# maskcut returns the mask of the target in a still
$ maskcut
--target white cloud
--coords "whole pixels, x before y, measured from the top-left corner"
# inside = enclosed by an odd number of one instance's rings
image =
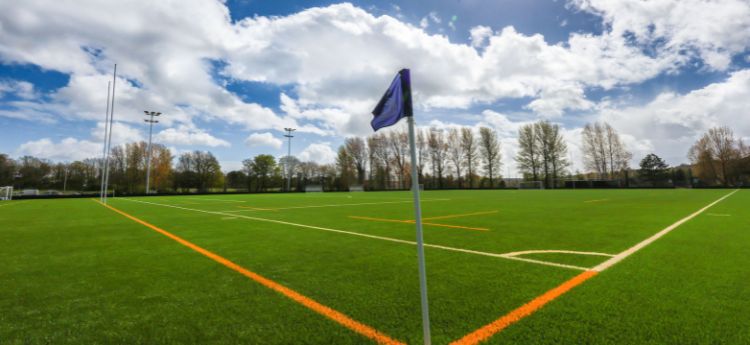
[[[601,16],[615,37],[632,36],[638,43],[655,46],[655,51],[661,54],[683,54],[687,51],[692,51],[710,67],[719,70],[726,70],[730,65],[732,56],[746,50],[750,37],[750,2],[743,0],[724,0],[718,1],[686,0],[635,1],[631,0],[570,0],[571,4],[578,8]]]
[[[419,24],[420,28],[425,29],[429,27],[429,21],[427,17],[423,17],[420,21]]]
[[[262,133],[253,133],[245,139],[245,143],[247,146],[254,147],[261,146],[270,147],[276,149],[280,149],[283,143],[281,139],[275,137],[272,133],[268,132]]]
[[[0,80],[0,98],[1,98],[7,95],[13,95],[22,99],[32,99],[38,96],[34,89],[34,85],[26,81],[12,80]]]
[[[67,161],[80,160],[88,158],[100,157],[102,150],[102,144],[93,142],[86,140],[79,140],[71,137],[67,137],[59,142],[53,142],[52,139],[46,138],[26,142],[20,145],[16,152],[16,156],[30,155],[35,157],[61,161]]]
[[[471,45],[474,47],[479,47],[483,46],[488,39],[493,33],[491,28],[487,26],[476,26],[470,29],[470,35]]]
[[[141,131],[126,124],[119,122],[114,122],[112,126],[112,145],[114,146],[131,142],[143,141],[144,137],[141,132]],[[104,122],[98,122],[91,132],[92,138],[97,141],[103,141],[105,129],[104,126]]]
[[[156,142],[164,144],[201,146],[218,147],[229,147],[230,143],[222,139],[217,138],[206,132],[200,129],[182,125],[175,128],[168,128],[161,131],[153,137]]]
[[[115,120],[126,126],[142,123],[142,110],[162,111],[161,125],[168,127],[156,135],[164,142],[177,145],[229,146],[229,142],[214,137],[196,123],[231,123],[256,132],[293,126],[303,132],[329,136],[361,135],[369,132],[370,111],[397,69],[412,68],[415,104],[420,112],[440,108],[463,113],[467,108],[509,99],[528,98],[528,117],[559,118],[568,112],[598,110],[626,129],[639,122],[616,118],[627,106],[607,108],[603,103],[595,107],[585,93],[592,88],[606,90],[634,85],[664,73],[679,73],[681,67],[698,59],[712,69],[730,69],[732,58],[747,51],[750,34],[750,4],[741,0],[716,2],[693,0],[636,1],[570,0],[571,6],[599,15],[605,24],[602,34],[576,33],[560,44],[549,44],[542,35],[525,35],[508,26],[497,31],[485,26],[473,27],[469,44],[452,43],[445,35],[429,35],[424,28],[444,21],[433,11],[415,26],[388,15],[376,16],[349,3],[307,9],[284,16],[255,16],[233,22],[224,1],[186,0],[180,6],[139,0],[123,3],[83,0],[74,2],[32,0],[17,2],[0,2],[0,62],[36,65],[71,75],[67,86],[44,95],[25,84],[0,83],[0,93],[26,95],[5,103],[0,116],[50,122],[68,120],[102,121],[111,66],[117,60],[121,77],[117,81]],[[282,113],[243,99],[228,91],[221,81],[216,81],[213,61],[222,61],[220,75],[238,81],[262,82],[272,86],[290,86],[293,91],[280,94]],[[665,93],[648,105],[669,111],[671,102],[684,103],[690,97]],[[705,128],[701,122],[726,121],[715,116],[709,121],[696,114],[684,115],[688,124],[668,124],[676,128]],[[506,115],[483,114],[482,121],[504,123]],[[125,138],[138,138],[138,129],[117,128]],[[635,129],[627,129],[635,142],[643,142],[646,136]],[[110,21],[99,20],[106,13],[118,13]],[[738,120],[740,128],[746,128],[746,121]]]
[[[634,163],[652,150],[673,165],[686,162],[687,151],[699,136],[711,127],[729,125],[739,137],[750,137],[750,121],[745,115],[750,107],[750,68],[733,73],[725,80],[682,95],[670,92],[661,93],[645,105],[633,106],[613,104],[604,105],[598,112],[600,119],[608,122],[625,136],[625,141],[634,154]]]
[[[311,144],[301,151],[298,157],[301,161],[310,161],[315,162],[319,164],[329,164],[334,163],[337,155],[335,151],[331,147],[330,143],[326,142],[320,142]]]
[[[433,11],[429,13],[428,16],[434,23],[439,24],[442,22],[442,21],[439,15],[434,11]]]

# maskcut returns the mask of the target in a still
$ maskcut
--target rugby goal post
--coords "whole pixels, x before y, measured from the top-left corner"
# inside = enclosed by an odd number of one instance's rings
[[[12,200],[13,194],[13,187],[11,186],[6,186],[4,187],[0,187],[0,200]]]
[[[304,189],[304,190],[306,193],[313,192],[323,192],[323,188],[322,185],[306,185]]]
[[[542,181],[520,181],[518,185],[518,189],[540,189],[538,190],[544,189]]]

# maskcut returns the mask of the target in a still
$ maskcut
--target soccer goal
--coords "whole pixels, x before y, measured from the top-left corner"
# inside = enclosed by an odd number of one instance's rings
[[[306,185],[304,190],[305,190],[306,194],[308,192],[323,192],[323,188],[322,185]]]
[[[544,189],[542,181],[520,181],[518,185],[518,189]]]
[[[0,200],[12,200],[13,194],[13,187],[11,186],[6,186],[4,187],[0,187]]]
[[[352,192],[363,192],[365,191],[363,186],[361,185],[353,185],[349,186],[349,191]]]

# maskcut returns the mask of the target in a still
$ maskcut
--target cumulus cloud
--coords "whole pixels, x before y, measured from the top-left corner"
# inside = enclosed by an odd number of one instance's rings
[[[49,138],[45,138],[26,142],[20,145],[16,152],[17,156],[29,155],[52,160],[65,161],[81,160],[87,158],[100,157],[102,149],[102,144],[86,140],[79,140],[75,138],[69,137],[56,142]]]
[[[26,81],[14,80],[0,80],[0,99],[9,95],[28,100],[37,97],[37,93],[35,92],[33,84]]]
[[[746,52],[750,38],[750,4],[741,0],[710,1],[690,0],[639,1],[569,0],[570,7],[598,15],[605,24],[601,33],[574,33],[564,42],[550,45],[542,35],[521,34],[512,27],[493,29],[485,26],[473,27],[467,44],[452,42],[444,35],[426,33],[425,27],[444,22],[433,11],[415,26],[388,15],[377,16],[349,3],[311,8],[283,16],[255,16],[233,21],[224,1],[186,0],[178,7],[143,0],[120,3],[85,0],[75,2],[32,0],[17,2],[0,2],[0,62],[31,64],[70,75],[68,85],[43,95],[25,82],[0,82],[0,96],[14,94],[17,99],[5,101],[0,116],[47,122],[66,120],[103,121],[111,64],[119,62],[115,116],[118,126],[142,124],[142,110],[155,110],[164,113],[157,139],[170,145],[230,146],[195,124],[210,122],[235,125],[256,132],[289,127],[325,137],[368,134],[369,112],[398,68],[412,67],[415,105],[419,111],[439,110],[455,115],[506,99],[523,99],[526,120],[542,117],[558,121],[568,112],[593,112],[628,135],[634,146],[659,148],[660,141],[646,142],[644,138],[669,135],[688,139],[711,124],[731,123],[746,134],[750,122],[716,115],[740,111],[748,95],[741,90],[747,71],[736,71],[728,80],[682,96],[666,92],[643,106],[595,104],[587,98],[587,91],[629,87],[665,73],[679,73],[683,66],[698,60],[710,69],[732,71],[732,58]],[[258,82],[292,91],[279,92],[280,111],[248,101],[227,90],[225,80]],[[476,118],[503,131],[504,138],[509,138],[520,122],[509,121],[508,115],[489,110]],[[305,155],[330,162],[336,154],[327,142],[307,146]],[[116,127],[125,140],[141,137],[134,127]],[[99,20],[106,12],[119,14],[106,21]],[[450,114],[444,123],[454,122]]]
[[[268,132],[262,133],[253,133],[245,139],[245,143],[247,146],[254,147],[261,146],[270,147],[276,149],[280,149],[283,143],[281,139],[275,137],[272,133]]]
[[[720,1],[688,0],[635,1],[629,0],[571,0],[570,5],[600,16],[611,30],[611,35],[618,37],[630,37],[642,45],[653,47],[658,54],[683,54],[687,51],[703,60],[706,65],[715,70],[726,70],[730,65],[733,56],[746,50],[750,37],[750,2],[742,0],[724,0]]]
[[[673,92],[663,92],[646,104],[635,106],[612,104],[605,104],[598,112],[598,118],[608,122],[627,137],[625,141],[634,153],[634,158],[638,159],[653,150],[672,164],[685,162],[687,150],[703,132],[714,126],[730,125],[738,135],[743,136],[750,134],[750,122],[744,120],[743,114],[747,113],[750,96],[750,69],[733,72],[727,79],[681,95]]]
[[[118,145],[130,142],[143,141],[144,137],[141,132],[141,131],[124,123],[118,122],[114,122],[112,126],[112,145]],[[104,122],[98,122],[91,132],[93,139],[97,141],[103,141],[105,129]]]
[[[470,35],[471,45],[474,47],[481,47],[493,33],[491,28],[487,26],[477,26],[470,29]]]
[[[159,133],[154,136],[154,141],[164,144],[197,146],[220,147],[229,147],[230,143],[224,140],[215,137],[201,129],[182,125],[176,128],[168,128],[159,132]]]
[[[332,148],[330,142],[320,142],[311,144],[301,151],[298,156],[301,161],[310,161],[315,162],[319,164],[330,164],[335,162],[336,156],[336,152]]]

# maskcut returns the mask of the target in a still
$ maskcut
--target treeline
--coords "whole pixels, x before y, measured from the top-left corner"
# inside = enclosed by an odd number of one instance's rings
[[[103,159],[93,158],[67,163],[54,163],[48,160],[29,156],[24,156],[14,160],[4,154],[0,154],[0,186],[10,185],[17,189],[34,189],[81,192],[92,192],[100,190],[102,165]],[[158,192],[187,191],[207,191],[212,188],[221,188],[224,178],[218,161],[210,152],[196,151],[181,154],[176,160],[169,149],[162,145],[154,144],[152,148],[151,169],[151,190]],[[137,142],[115,147],[111,150],[110,163],[110,191],[128,194],[145,193],[147,157],[147,143]]]
[[[515,179],[502,178],[501,144],[496,132],[488,127],[421,128],[416,132],[417,172],[424,187],[428,189],[516,187],[522,181],[538,181],[544,188],[611,187],[687,187],[740,186],[750,184],[750,148],[726,126],[709,129],[690,149],[688,154],[691,164],[671,167],[663,159],[652,153],[642,158],[638,170],[628,167],[632,157],[620,135],[608,123],[591,123],[584,126],[580,139],[583,164],[587,172],[570,172],[570,156],[561,126],[547,121],[539,121],[521,126],[518,132],[518,150],[514,158],[522,177]],[[411,167],[408,136],[404,129],[395,128],[365,137],[350,137],[338,148],[335,163],[303,162],[294,157],[277,158],[271,155],[263,154],[244,160],[242,169],[224,174],[218,161],[212,153],[204,151],[185,152],[175,157],[167,147],[157,144],[152,145],[150,187],[156,193],[238,191],[261,192],[286,190],[288,181],[292,191],[301,191],[310,185],[319,185],[325,190],[348,190],[355,185],[370,190],[406,189],[410,187]],[[19,190],[28,188],[47,190],[93,192],[100,190],[102,159],[92,158],[62,164],[30,156],[14,159],[0,153],[0,186],[11,185]],[[110,164],[110,190],[122,194],[145,193],[147,157],[147,143],[135,142],[112,148]]]

